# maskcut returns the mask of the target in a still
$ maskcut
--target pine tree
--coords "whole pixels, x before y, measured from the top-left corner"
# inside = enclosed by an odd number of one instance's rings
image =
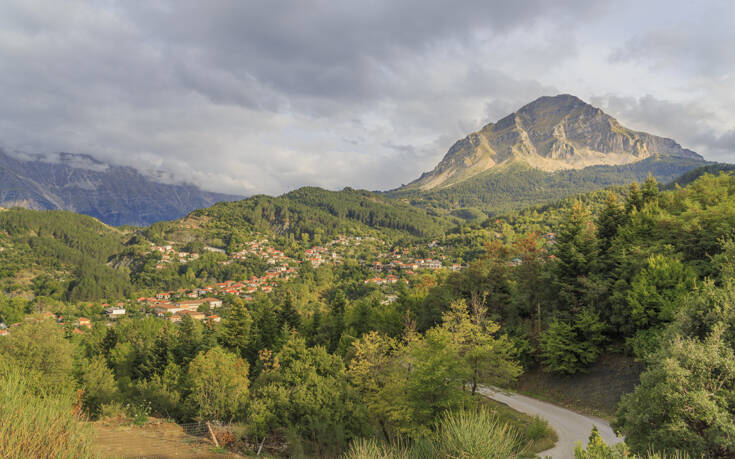
[[[292,299],[289,296],[284,302],[278,314],[278,322],[281,327],[285,325],[291,329],[298,329],[301,324],[301,318],[297,310],[294,308]]]
[[[606,254],[610,247],[614,238],[617,234],[619,227],[625,223],[626,216],[624,208],[617,202],[616,195],[612,192],[607,195],[605,205],[598,216],[597,223],[597,234],[599,242],[599,247],[601,255]]]
[[[245,357],[247,353],[251,338],[250,338],[253,325],[253,321],[249,312],[241,301],[236,301],[232,306],[229,317],[223,321],[219,338],[220,343],[226,348],[240,356]]]
[[[642,188],[641,194],[643,205],[659,201],[658,200],[659,188],[658,183],[654,177],[650,173]]]
[[[640,187],[637,183],[633,183],[630,187],[628,197],[626,203],[626,214],[630,215],[634,211],[638,211],[643,208],[644,201],[643,194]]]
[[[280,329],[271,302],[267,302],[262,305],[262,309],[256,323],[258,332],[256,342],[255,340],[256,348],[254,354],[256,357],[259,350],[264,349],[277,350],[278,345],[277,341],[280,336]]]
[[[559,293],[559,304],[562,309],[574,312],[581,310],[590,300],[588,293],[590,289],[591,275],[594,271],[597,261],[597,241],[595,236],[594,225],[591,223],[589,213],[578,200],[574,205],[559,233],[554,253],[557,258],[555,269],[555,283]]]

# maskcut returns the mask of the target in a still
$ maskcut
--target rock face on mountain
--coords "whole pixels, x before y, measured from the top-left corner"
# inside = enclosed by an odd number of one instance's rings
[[[131,225],[146,226],[157,221],[177,219],[196,209],[209,206],[219,201],[233,201],[241,197],[203,191],[192,185],[169,185],[156,182],[144,176],[132,168],[105,164],[85,155],[61,154],[56,163],[38,159],[23,160],[12,157],[0,151],[0,206],[7,207],[17,206],[39,210],[62,209],[93,216],[110,225]]]
[[[621,126],[619,122],[599,109],[571,95],[560,95],[552,97],[541,97],[495,123],[491,123],[455,143],[435,169],[406,186],[405,189],[427,189],[442,188],[465,180],[489,169],[514,162],[522,161],[534,168],[549,172],[554,171],[583,168],[596,165],[623,165],[658,156],[676,157],[702,160],[701,156],[690,150],[683,148],[673,140],[631,130]]]

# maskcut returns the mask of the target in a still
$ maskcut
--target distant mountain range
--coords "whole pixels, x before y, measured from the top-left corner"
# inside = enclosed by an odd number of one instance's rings
[[[403,188],[404,190],[417,189],[426,190],[444,188],[471,178],[486,171],[513,163],[524,163],[532,168],[547,172],[566,170],[577,170],[592,166],[609,165],[616,166],[634,163],[650,158],[670,157],[698,161],[704,161],[702,157],[693,151],[683,148],[673,140],[631,130],[623,126],[616,120],[599,109],[571,95],[560,95],[552,97],[541,97],[495,123],[488,124],[479,131],[470,134],[453,145],[435,168]]]
[[[146,226],[157,221],[181,218],[193,210],[210,206],[216,202],[237,200],[242,197],[203,191],[193,185],[172,185],[159,183],[144,176],[132,168],[102,163],[87,155],[61,154],[55,163],[41,158],[21,160],[0,151],[0,207],[22,207],[39,210],[63,209],[92,216],[110,225],[129,225]]]

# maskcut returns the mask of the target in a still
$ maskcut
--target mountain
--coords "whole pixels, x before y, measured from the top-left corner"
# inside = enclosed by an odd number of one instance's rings
[[[0,150],[0,207],[22,207],[39,210],[68,210],[92,216],[110,225],[127,225],[146,226],[157,221],[181,218],[194,209],[206,207],[220,201],[233,201],[241,197],[204,191],[193,185],[172,185],[155,182],[130,167],[111,165],[98,161],[87,155],[61,154],[57,163],[39,158],[25,160],[13,158]]]
[[[571,95],[560,95],[552,97],[541,97],[495,123],[491,123],[455,143],[436,168],[403,188],[403,190],[419,189],[424,190],[445,188],[506,164],[523,162],[535,169],[547,172],[583,169],[590,166],[631,164],[652,157],[671,157],[699,161],[703,158],[693,151],[683,148],[673,140],[631,130],[623,126],[616,120],[599,109]]]

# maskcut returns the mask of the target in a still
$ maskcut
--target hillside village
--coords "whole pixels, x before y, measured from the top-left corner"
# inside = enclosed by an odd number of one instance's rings
[[[264,234],[255,234],[251,240],[244,242],[242,248],[229,254],[226,260],[218,262],[224,265],[241,262],[251,257],[259,258],[269,266],[261,275],[240,279],[228,279],[221,282],[170,291],[160,291],[133,299],[115,301],[113,305],[105,302],[90,304],[87,309],[98,312],[88,317],[82,316],[68,321],[62,314],[44,313],[60,325],[69,328],[71,333],[79,334],[92,327],[92,322],[104,321],[109,327],[114,320],[131,315],[135,316],[152,315],[177,324],[185,317],[212,325],[222,321],[219,311],[226,303],[222,301],[229,297],[239,298],[246,303],[254,300],[257,295],[268,295],[280,284],[296,278],[302,264],[307,263],[314,269],[324,266],[337,266],[348,260],[356,260],[360,266],[369,268],[370,275],[363,280],[364,284],[385,288],[383,305],[393,301],[397,298],[392,287],[400,282],[409,285],[412,278],[422,272],[443,270],[453,272],[460,271],[465,265],[455,262],[448,247],[435,240],[409,246],[388,248],[386,242],[373,237],[340,235],[321,245],[314,245],[299,252],[294,256],[289,256]],[[159,245],[151,243],[141,255],[158,254],[160,258],[155,265],[155,270],[178,269],[201,258],[201,253],[187,252],[181,243],[169,242]],[[556,241],[556,233],[547,233],[540,236],[550,248]],[[223,249],[204,245],[203,252],[227,255]],[[0,336],[6,336],[14,324],[0,323]],[[510,261],[511,266],[518,266],[523,262],[519,257]],[[495,237],[503,239],[503,235],[496,233]]]
[[[100,303],[96,309],[99,313],[89,317],[79,317],[70,321],[60,314],[45,313],[47,317],[56,320],[60,326],[71,327],[71,333],[79,334],[92,327],[93,322],[106,321],[109,327],[115,319],[128,316],[153,315],[177,324],[186,316],[194,320],[215,324],[223,319],[217,312],[223,305],[223,299],[232,296],[247,302],[253,301],[256,295],[268,295],[281,283],[286,282],[298,276],[299,266],[305,262],[315,269],[325,265],[334,267],[355,256],[354,249],[359,248],[365,249],[357,261],[362,266],[369,267],[373,275],[363,280],[365,284],[377,286],[389,286],[402,282],[409,285],[411,277],[423,271],[451,270],[460,271],[462,264],[449,262],[449,257],[444,254],[445,248],[436,241],[431,241],[427,244],[386,250],[385,242],[372,237],[350,236],[340,235],[322,245],[315,245],[303,250],[298,257],[287,256],[283,250],[277,249],[268,237],[258,234],[253,239],[244,243],[243,248],[228,255],[228,259],[219,263],[224,264],[237,263],[250,257],[257,257],[269,266],[260,276],[254,276],[244,279],[232,279],[199,287],[156,292],[150,296],[118,301],[113,304]],[[172,242],[160,245],[151,243],[149,249],[141,255],[160,254],[160,259],[155,265],[156,270],[177,269],[199,259],[202,255],[185,251],[181,245]],[[6,336],[13,324],[0,324],[0,336]],[[205,246],[203,251],[222,254],[227,253],[223,249]],[[398,297],[387,290],[384,301],[392,301]],[[414,255],[419,251],[428,253],[432,258],[420,258]]]

